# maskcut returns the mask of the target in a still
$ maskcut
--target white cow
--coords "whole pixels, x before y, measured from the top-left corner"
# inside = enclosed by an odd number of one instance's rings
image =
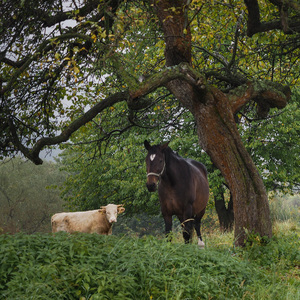
[[[52,232],[64,231],[70,233],[78,232],[93,233],[108,235],[112,235],[112,224],[117,222],[117,214],[125,211],[125,208],[121,205],[109,204],[106,206],[102,206],[99,210],[94,210],[78,212],[66,212],[58,213],[52,216],[51,220],[52,228]]]

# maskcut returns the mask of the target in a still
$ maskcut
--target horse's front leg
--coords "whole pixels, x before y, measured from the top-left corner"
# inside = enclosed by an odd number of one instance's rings
[[[171,230],[172,232],[172,216],[170,215],[164,215],[163,218],[164,216],[165,228],[165,232],[166,236],[169,241],[171,240],[170,235]]]
[[[205,246],[205,244],[202,239],[201,232],[200,227],[201,229],[201,220],[205,212],[205,208],[204,210],[199,213],[199,214],[195,216],[195,220],[194,223],[195,229],[197,233],[198,239],[198,244],[200,248],[204,248]]]

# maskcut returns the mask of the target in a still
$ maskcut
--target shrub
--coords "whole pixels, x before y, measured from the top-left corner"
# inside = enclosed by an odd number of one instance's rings
[[[21,234],[0,236],[0,294],[4,299],[145,299],[262,299],[255,296],[258,288],[261,297],[268,300],[268,294],[263,295],[263,286],[267,290],[272,290],[279,300],[281,295],[289,294],[293,298],[297,298],[297,283],[296,276],[285,277],[278,272],[283,269],[287,273],[298,260],[294,236],[290,245],[288,239],[281,236],[275,237],[267,246],[253,245],[250,249],[236,251],[230,247],[217,247],[211,246],[204,250],[199,250],[198,246],[194,244],[186,245],[181,242],[168,242],[149,236],[138,239],[126,236],[101,236],[94,234],[72,234],[59,233],[55,235],[40,234],[30,235]],[[274,274],[273,270],[277,263],[282,263],[281,269]],[[271,258],[268,262],[268,252]]]

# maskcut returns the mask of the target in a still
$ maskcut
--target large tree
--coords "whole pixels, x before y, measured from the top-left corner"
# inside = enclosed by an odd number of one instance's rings
[[[244,243],[247,231],[270,237],[272,232],[266,191],[262,180],[240,137],[236,124],[236,116],[247,103],[255,103],[258,116],[267,116],[271,108],[284,109],[290,97],[290,88],[274,82],[274,78],[284,77],[284,83],[297,84],[298,77],[288,80],[288,76],[297,75],[297,60],[299,56],[299,4],[292,0],[287,1],[279,0],[263,3],[256,1],[232,1],[215,4],[211,1],[146,1],[90,0],[86,1],[76,0],[65,3],[57,0],[48,1],[36,0],[22,1],[13,0],[1,2],[1,48],[0,52],[1,72],[0,84],[1,108],[1,133],[0,148],[2,157],[20,152],[36,164],[42,164],[39,154],[43,148],[66,142],[74,132],[119,102],[126,102],[129,122],[133,126],[140,122],[141,111],[145,112],[154,101],[152,95],[161,87],[166,87],[176,98],[182,106],[190,111],[194,117],[200,144],[223,175],[232,195],[235,220],[235,237],[237,246]],[[272,50],[259,47],[260,40],[252,40],[263,31],[265,40],[271,39],[270,47],[281,49],[279,54],[267,56]],[[245,36],[254,36],[250,42]],[[63,99],[70,99],[66,106]],[[139,81],[136,75],[143,75]],[[261,52],[254,53],[253,48]]]

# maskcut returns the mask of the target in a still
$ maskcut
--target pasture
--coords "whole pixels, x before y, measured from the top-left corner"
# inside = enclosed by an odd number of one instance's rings
[[[206,236],[206,249],[199,250],[195,240],[190,245],[185,245],[180,237],[175,236],[170,244],[161,238],[151,236],[138,238],[127,235],[121,236],[102,236],[95,234],[32,234],[0,235],[0,299],[123,299],[267,299],[300,299],[299,260],[299,240],[300,230],[296,222],[287,221],[274,224],[274,237],[267,241],[254,236],[250,243],[243,249],[234,248],[232,244],[233,238],[232,234],[221,234],[216,231]]]

